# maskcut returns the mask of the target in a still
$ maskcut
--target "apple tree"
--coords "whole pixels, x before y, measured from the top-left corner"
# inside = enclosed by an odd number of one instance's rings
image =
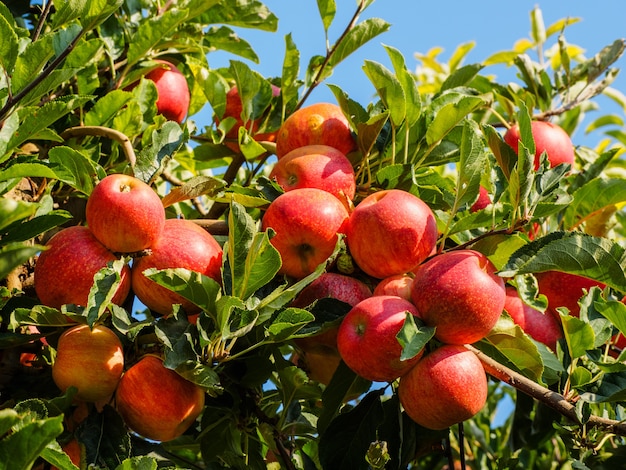
[[[268,78],[254,70],[260,46],[245,40],[245,28],[276,32],[278,19],[260,0],[185,0],[177,1],[74,0],[0,3],[0,468],[202,469],[605,468],[620,468],[625,457],[626,351],[626,298],[624,116],[603,114],[591,120],[600,95],[609,96],[626,112],[624,95],[611,88],[626,42],[620,38],[588,57],[566,39],[570,18],[545,26],[538,7],[530,13],[532,36],[477,63],[465,63],[470,45],[460,45],[447,63],[434,50],[418,55],[414,65],[392,46],[384,46],[390,66],[366,59],[361,67],[376,93],[369,104],[353,100],[350,89],[332,85],[332,73],[347,57],[391,28],[383,18],[361,18],[373,0],[358,0],[352,19],[336,39],[328,34],[340,2],[317,0],[326,54],[303,58],[290,33],[284,39],[282,70]],[[411,373],[382,382],[365,378],[348,366],[355,358],[382,355],[383,342],[397,348],[399,362],[419,364],[445,347],[434,323],[410,304],[418,294],[411,289],[392,337],[343,359],[332,336],[354,306],[347,297],[322,295],[298,302],[302,294],[327,274],[340,275],[369,295],[382,280],[357,263],[342,225],[368,196],[387,190],[420,200],[432,215],[434,236],[418,260],[397,274],[426,286],[426,263],[470,249],[493,268],[496,316],[485,335],[448,347],[471,358],[486,392],[476,411],[449,422],[425,415],[460,396],[476,399],[472,386],[444,375],[429,405],[403,401],[398,387]],[[299,276],[285,272],[288,254],[275,245],[280,236],[316,212],[294,203],[280,230],[262,225],[267,208],[288,192],[270,175],[286,139],[302,138],[309,144],[339,148],[348,160],[355,196],[337,195],[346,214],[332,230],[330,251]],[[96,232],[129,230],[109,235],[126,241],[146,226],[127,222],[112,202],[99,200],[90,216],[87,202],[106,175],[125,175],[146,185],[162,201],[164,219],[184,219],[193,226],[131,250],[88,251]],[[336,99],[335,126],[314,132],[311,118],[284,125],[291,116],[313,105],[311,91],[326,85]],[[206,235],[219,246],[216,272],[187,261],[165,266],[148,260],[179,255]],[[54,253],[54,236],[79,225],[84,238],[72,240],[45,277],[36,275],[39,260]],[[93,334],[65,351],[61,337],[86,324]],[[470,273],[456,279],[470,302],[478,296],[476,277]],[[556,151],[550,147],[551,135],[533,131],[538,123],[565,131]],[[576,130],[597,137],[595,148],[568,141]],[[231,55],[228,67],[212,68],[210,55],[218,50]],[[516,71],[514,82],[500,83],[493,69],[507,67]],[[365,246],[396,246],[391,229],[388,239],[371,235]],[[316,251],[322,231],[312,235],[300,257]],[[94,334],[113,331],[114,344],[99,346]],[[57,305],[41,299],[52,288],[64,299]],[[372,265],[387,266],[391,258],[378,254]],[[115,377],[106,366],[107,355],[115,355]],[[137,198],[134,210],[152,214]],[[144,276],[143,300],[136,277]],[[99,389],[100,379],[117,391]],[[195,262],[209,249],[201,244]],[[103,369],[85,382],[86,372]],[[208,108],[213,119],[200,120]],[[419,381],[406,390],[422,390]]]

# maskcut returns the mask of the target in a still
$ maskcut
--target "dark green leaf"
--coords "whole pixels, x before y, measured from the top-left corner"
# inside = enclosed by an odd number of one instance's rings
[[[149,19],[140,23],[139,27],[129,40],[129,46],[127,55],[128,65],[133,65],[148,56],[150,51],[179,26],[187,18],[187,12],[173,8],[166,10],[158,16]]]
[[[220,27],[211,27],[204,36],[204,40],[208,42],[212,48],[218,49],[227,52],[234,54],[258,64],[260,59],[249,43],[237,35],[235,31],[225,26]]]
[[[43,246],[18,243],[10,243],[0,248],[0,279],[4,278],[15,268],[28,260],[44,248]]]
[[[436,328],[425,326],[421,321],[416,319],[414,315],[406,311],[406,317],[402,327],[396,336],[398,341],[402,347],[402,353],[400,359],[402,361],[410,360],[422,352],[427,343],[434,337]]]
[[[593,392],[582,393],[580,396],[581,399],[589,403],[599,403],[622,402],[626,401],[626,372],[621,372],[617,373],[612,373],[604,374],[598,382],[597,387]]]
[[[98,320],[106,313],[111,302],[121,282],[121,275],[122,269],[126,266],[125,261],[120,259],[107,264],[107,266],[99,270],[94,276],[94,282],[90,290],[86,307],[85,306],[85,313],[88,323],[92,328]]]
[[[17,308],[12,312],[10,325],[12,329],[17,329],[21,325],[31,325],[47,327],[50,326],[66,326],[72,324],[74,324],[59,310],[41,305],[37,305],[31,309],[21,308]]]
[[[281,342],[286,340],[302,329],[305,325],[315,320],[313,314],[305,310],[297,308],[289,308],[279,312],[278,314],[267,327],[267,332],[271,341],[276,342]]]
[[[450,75],[447,77],[441,87],[441,91],[443,91],[458,87],[464,86],[470,83],[478,73],[478,72],[484,68],[484,64],[471,64],[462,67],[456,70]]]
[[[0,240],[0,246],[13,242],[22,242],[30,240],[37,236],[42,234],[69,221],[72,217],[71,213],[61,210],[56,211],[51,211],[50,213],[34,217],[30,220],[11,226],[8,231],[7,235]]]
[[[119,89],[117,90],[113,90],[104,95],[97,100],[95,105],[85,114],[84,119],[85,126],[101,126],[105,125],[116,116],[119,111],[133,98],[133,93]]]
[[[158,130],[153,131],[150,144],[143,148],[137,157],[137,162],[134,173],[134,176],[147,183],[151,184],[160,174],[163,170],[166,164],[188,139],[188,129],[183,130],[176,122],[168,121]]]

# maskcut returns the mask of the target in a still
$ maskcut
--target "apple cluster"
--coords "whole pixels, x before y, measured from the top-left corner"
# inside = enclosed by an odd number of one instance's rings
[[[505,310],[528,335],[554,349],[562,334],[558,314],[544,313],[525,304],[514,287],[506,283],[487,256],[472,249],[460,249],[439,253],[437,249],[438,230],[435,215],[424,201],[409,192],[396,189],[376,191],[357,200],[356,182],[350,155],[356,148],[349,126],[339,107],[328,103],[319,103],[296,111],[286,120],[276,135],[276,162],[269,176],[285,191],[268,206],[262,220],[262,228],[273,231],[271,241],[282,257],[281,274],[299,280],[310,274],[333,254],[339,238],[343,237],[349,254],[361,277],[334,272],[334,265],[302,291],[291,305],[306,308],[326,297],[338,299],[351,307],[338,326],[327,327],[315,335],[295,340],[294,362],[307,370],[313,379],[328,385],[341,360],[357,374],[370,381],[397,382],[398,397],[407,414],[419,424],[432,429],[443,429],[473,416],[485,405],[488,391],[486,373],[479,359],[465,345],[479,341],[489,334]],[[551,166],[573,162],[573,147],[563,130],[549,123],[537,122],[531,126],[536,142],[535,168],[539,167],[540,158],[545,152]],[[402,358],[403,349],[397,337],[407,318],[410,314],[416,323],[434,328],[434,340],[411,358]],[[478,200],[469,208],[473,212],[482,210],[492,202],[487,189],[481,186]],[[546,295],[552,305],[565,306],[565,301],[555,300],[546,280],[539,277],[540,292]],[[512,126],[504,140],[513,147],[520,138],[518,126]],[[584,282],[567,293],[575,302],[590,285]]]
[[[132,176],[113,173],[101,180],[94,188],[86,203],[86,226],[74,226],[63,229],[51,237],[36,263],[34,277],[35,290],[42,304],[59,309],[66,303],[86,307],[96,273],[113,261],[124,259],[119,282],[111,300],[114,304],[123,305],[132,289],[137,298],[155,314],[169,315],[174,304],[181,304],[189,316],[199,312],[200,308],[145,276],[145,269],[185,268],[221,281],[222,248],[210,234],[191,221],[180,219],[167,219],[160,197],[149,185]],[[198,416],[204,404],[204,390],[165,366],[160,358],[153,356],[141,358],[124,372],[124,355],[121,341],[112,330],[100,324],[91,328],[85,324],[78,324],[67,329],[59,339],[52,373],[54,381],[65,392],[71,385],[77,389],[76,399],[93,403],[107,403],[114,394],[117,410],[131,429],[147,438],[161,441],[173,439],[183,433]]]

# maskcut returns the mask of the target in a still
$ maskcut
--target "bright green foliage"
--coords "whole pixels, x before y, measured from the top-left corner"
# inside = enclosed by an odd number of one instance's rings
[[[273,144],[253,141],[246,125],[238,131],[239,155],[223,143],[234,120],[196,124],[195,115],[208,104],[221,120],[229,87],[239,86],[245,123],[260,119],[260,132],[275,131],[349,55],[391,27],[383,18],[358,19],[372,0],[359,0],[354,20],[336,40],[329,36],[338,6],[336,0],[316,0],[324,30],[325,56],[302,57],[290,34],[286,36],[282,75],[269,81],[240,59],[258,63],[257,46],[238,36],[233,26],[276,32],[278,18],[259,0],[187,0],[179,1],[49,1],[37,14],[9,10],[19,2],[0,3],[0,352],[3,362],[0,385],[0,469],[26,469],[43,460],[62,469],[74,468],[59,446],[73,435],[85,445],[89,467],[123,470],[167,468],[305,469],[440,468],[452,461],[464,461],[469,468],[620,469],[626,456],[625,429],[598,427],[596,417],[619,421],[626,419],[626,353],[614,352],[615,334],[626,335],[626,253],[624,149],[626,142],[624,116],[599,116],[585,129],[604,138],[597,148],[578,147],[576,166],[533,169],[534,147],[529,121],[549,117],[570,133],[579,125],[593,99],[604,92],[626,107],[622,94],[609,88],[618,70],[611,68],[626,46],[620,39],[588,58],[565,39],[570,19],[545,26],[539,8],[531,13],[531,36],[479,63],[463,64],[473,44],[461,44],[447,63],[439,63],[437,47],[417,56],[420,63],[415,71],[397,49],[386,46],[392,68],[367,59],[361,68],[378,94],[370,104],[351,100],[349,91],[329,86],[355,132],[358,149],[352,156],[360,198],[375,190],[397,188],[417,195],[435,211],[440,234],[439,251],[468,246],[487,254],[503,276],[516,284],[526,303],[545,310],[533,274],[555,269],[604,282],[582,298],[580,318],[560,311],[565,336],[554,352],[529,337],[505,313],[489,336],[472,346],[537,386],[564,395],[574,410],[569,414],[493,378],[485,410],[459,428],[434,432],[418,426],[403,413],[393,384],[372,384],[358,377],[342,362],[327,387],[313,380],[291,358],[295,340],[335,327],[348,310],[346,304],[326,299],[305,309],[289,306],[298,293],[347,253],[342,238],[328,262],[298,283],[277,275],[282,259],[258,224],[264,209],[282,190],[264,176]],[[195,323],[178,307],[167,318],[155,318],[140,306],[110,304],[126,258],[98,272],[86,307],[68,305],[59,310],[39,305],[30,281],[36,256],[51,233],[63,226],[84,223],[84,203],[98,180],[111,173],[129,173],[152,185],[162,198],[169,218],[216,219],[228,230],[215,235],[224,248],[221,283],[186,269],[149,270],[148,276],[203,309]],[[145,351],[160,351],[167,366],[207,390],[206,407],[198,422],[184,436],[167,443],[152,443],[129,433],[113,404],[89,408],[87,419],[70,427],[73,389],[61,396],[49,373],[58,335],[74,321],[112,326],[123,339],[128,363]],[[161,58],[173,59],[188,80],[192,97],[188,118],[181,126],[156,114],[156,86],[140,78]],[[398,337],[405,359],[434,344],[433,331],[409,317]],[[522,136],[519,157],[501,139],[504,126],[518,121]],[[498,84],[489,68],[500,63],[517,68],[519,83]],[[481,185],[489,190],[493,203],[484,210],[470,212]],[[228,68],[213,69],[209,58],[217,49],[234,55]],[[20,353],[36,352],[35,367],[21,365]],[[499,413],[505,403],[513,404],[510,416]],[[281,86],[281,95],[273,98],[270,84]]]

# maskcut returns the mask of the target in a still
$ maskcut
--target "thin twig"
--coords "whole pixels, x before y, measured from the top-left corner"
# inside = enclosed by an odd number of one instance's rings
[[[40,37],[45,21],[51,10],[53,4],[52,0],[49,0],[44,6],[41,14],[36,28],[33,34],[31,41],[34,42]]]
[[[65,140],[73,137],[90,136],[95,136],[106,137],[116,141],[120,144],[127,160],[133,170],[135,168],[136,160],[136,156],[131,141],[126,135],[119,131],[109,128],[101,126],[77,126],[66,129],[60,136]]]
[[[487,373],[493,377],[501,381],[510,385],[518,390],[543,403],[575,423],[582,426],[577,414],[575,406],[566,399],[563,395],[543,387],[535,382],[503,365],[499,363],[481,351],[470,345],[465,345],[467,349],[475,353],[482,363]],[[626,423],[593,415],[591,415],[585,424],[588,427],[595,427],[614,434],[622,436],[626,436]]]

